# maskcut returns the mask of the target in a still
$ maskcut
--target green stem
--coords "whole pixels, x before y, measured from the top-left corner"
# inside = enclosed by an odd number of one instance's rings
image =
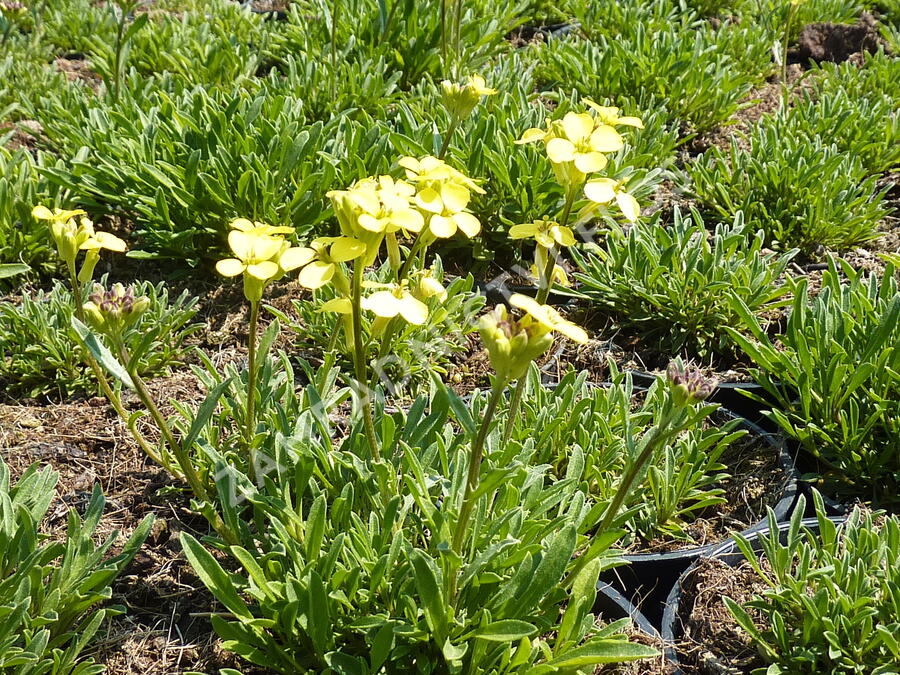
[[[498,405],[501,400],[507,381],[498,379],[494,383],[489,401],[476,436],[471,447],[467,479],[462,503],[453,539],[453,550],[460,555],[463,542],[474,505],[472,495],[478,485],[486,438]]]
[[[447,63],[447,0],[441,0],[440,7],[440,19],[441,41],[441,48],[442,68],[445,76],[449,73],[449,69]]]
[[[333,101],[336,94],[337,45],[336,43],[337,37],[337,27],[341,0],[334,0],[332,8],[331,43],[330,47],[331,63],[332,67],[331,72],[331,97]]]
[[[789,6],[786,22],[781,55],[782,65],[782,107],[786,107],[789,92],[787,78],[787,53],[790,37],[790,31],[794,16],[795,10],[795,5],[792,1]]]
[[[452,119],[447,132],[444,137],[438,156],[438,159],[443,159],[449,147],[453,135],[459,124],[459,119],[454,115]]]
[[[454,58],[455,78],[457,82],[460,78],[461,59],[461,21],[463,0],[456,0],[455,6],[454,29]]]
[[[120,14],[117,29],[114,63],[113,84],[113,101],[118,102],[120,90],[120,84],[121,66],[125,25],[126,17],[126,12],[120,6],[119,10]]]
[[[380,449],[375,431],[370,397],[367,385],[368,381],[365,349],[362,338],[361,311],[361,299],[363,268],[363,260],[359,257],[354,264],[351,293],[354,353],[354,357],[357,385],[360,389],[359,394],[365,432],[373,458],[377,461],[381,461]]]
[[[407,257],[397,275],[397,282],[400,283],[407,278],[418,253],[424,245],[424,239],[421,231],[416,237],[411,247]]]
[[[602,533],[609,529],[631,490],[635,481],[647,463],[665,441],[669,439],[678,428],[680,424],[679,418],[683,417],[684,409],[680,407],[672,408],[672,403],[667,403],[668,408],[659,424],[652,429],[651,434],[639,456],[629,467],[627,472],[620,482],[613,499],[608,506],[595,532]],[[592,544],[586,552],[578,558],[566,581],[567,585],[571,582],[582,568],[606,545],[597,538],[597,544]]]
[[[248,373],[247,402],[244,437],[248,455],[248,474],[252,481],[256,480],[255,454],[254,443],[256,428],[256,414],[257,376],[258,367],[257,360],[257,341],[259,310],[259,301],[250,301],[250,311],[248,345]]]

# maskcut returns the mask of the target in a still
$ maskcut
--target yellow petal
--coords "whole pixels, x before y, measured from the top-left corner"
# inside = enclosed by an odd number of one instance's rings
[[[564,320],[562,320],[554,326],[554,330],[564,335],[577,343],[584,344],[588,342],[588,335],[584,329],[571,322]]]
[[[230,228],[241,231],[246,232],[253,229],[254,227],[253,223],[247,219],[243,218],[237,218],[230,223]]]
[[[606,125],[600,125],[590,136],[590,148],[596,152],[615,152],[624,147],[624,142],[621,136],[613,127]]]
[[[429,221],[429,229],[434,235],[440,238],[448,238],[455,234],[457,227],[452,219],[438,215],[433,215]]]
[[[293,270],[308,264],[316,258],[316,253],[313,249],[306,247],[290,247],[279,255],[278,263],[282,270],[287,271]]]
[[[105,232],[96,232],[92,239],[100,244],[98,247],[117,252],[124,252],[127,248],[126,242],[120,238],[112,234]]]
[[[459,184],[448,183],[441,186],[440,191],[441,198],[445,208],[453,212],[461,211],[466,208],[470,198],[469,190]]]
[[[54,220],[54,215],[52,211],[46,207],[42,205],[36,205],[32,210],[32,216],[37,219],[46,220]]]
[[[309,264],[302,269],[298,275],[298,279],[301,285],[312,290],[322,287],[334,276],[335,269],[334,264],[318,261]]]
[[[575,156],[575,147],[572,142],[562,138],[553,138],[546,144],[546,151],[549,159],[555,163],[560,163],[572,161]]]
[[[228,243],[233,253],[241,260],[250,260],[253,256],[253,246],[255,238],[239,230],[232,230],[228,236]]]
[[[396,316],[401,310],[401,302],[390,290],[382,290],[374,293],[362,299],[361,306],[365,309],[372,312],[377,316],[384,318],[391,318]]]
[[[590,136],[595,124],[593,118],[588,113],[579,113],[569,112],[563,118],[562,123],[562,127],[567,138],[573,143],[577,143],[582,142]]]
[[[330,257],[336,262],[345,262],[356,258],[366,252],[366,246],[363,242],[353,238],[347,237],[340,237],[332,243],[330,251]]]
[[[563,226],[556,226],[552,228],[553,239],[559,244],[566,247],[574,245],[576,241],[573,233],[570,228]]]
[[[420,212],[414,209],[400,209],[392,213],[391,220],[396,226],[401,228],[406,231],[419,232],[424,224],[424,218]]]
[[[631,222],[636,222],[640,215],[640,206],[636,199],[630,194],[623,190],[616,193],[616,201],[625,218]]]
[[[352,306],[351,301],[347,298],[334,298],[322,304],[317,311],[322,312],[329,312],[343,314],[352,314]]]
[[[408,293],[404,293],[402,298],[398,302],[399,313],[409,323],[415,325],[421,325],[425,323],[428,317],[428,306]]]
[[[257,263],[248,265],[245,272],[252,277],[261,281],[266,281],[276,276],[281,271],[278,265],[271,261],[268,260]]]
[[[535,239],[540,246],[547,248],[549,248],[553,246],[555,242],[551,235],[545,231],[538,231],[535,235]]]
[[[525,224],[520,224],[512,226],[509,231],[510,238],[515,239],[521,239],[535,236],[539,228],[536,223],[529,223]]]
[[[511,306],[521,309],[539,320],[545,315],[545,306],[537,302],[534,298],[521,294],[516,293],[510,296],[509,301]]]
[[[478,219],[470,213],[466,212],[461,212],[452,216],[452,220],[459,229],[470,238],[477,236],[481,230],[481,225]]]
[[[515,141],[516,144],[524,144],[533,142],[544,139],[546,135],[546,131],[538,128],[528,128],[523,134],[521,138]]]
[[[216,264],[216,269],[219,274],[226,277],[233,277],[242,274],[246,266],[240,260],[233,258],[220,260]]]
[[[424,210],[433,213],[441,213],[443,209],[443,202],[439,193],[432,188],[429,187],[422,190],[416,195],[415,200],[417,205]]]
[[[602,170],[607,164],[607,160],[606,156],[598,152],[590,152],[588,153],[576,153],[575,158],[575,165],[578,170],[586,174]]]
[[[587,198],[596,203],[603,204],[611,202],[616,196],[617,182],[608,178],[598,178],[587,182],[584,188],[584,193]]]
[[[385,219],[376,218],[367,213],[364,213],[359,216],[357,223],[366,230],[377,233],[384,232],[389,222]]]
[[[639,118],[631,116],[626,116],[617,118],[617,124],[635,127],[641,129],[645,128],[642,122]]]

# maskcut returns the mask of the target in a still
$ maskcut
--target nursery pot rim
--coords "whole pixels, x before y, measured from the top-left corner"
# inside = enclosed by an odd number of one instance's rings
[[[683,631],[675,628],[680,625],[679,612],[681,603],[684,598],[684,583],[690,575],[695,572],[701,559],[721,559],[731,566],[740,562],[743,558],[733,537],[729,537],[708,554],[692,562],[677,579],[666,598],[661,627],[661,634],[665,647],[666,659],[676,667],[675,671],[670,675],[683,675],[675,641],[683,635]],[[767,522],[764,527],[745,535],[753,547],[753,551],[759,551],[757,544],[760,537],[769,533],[770,529]],[[819,525],[818,517],[801,519],[801,526],[817,532]],[[848,520],[846,515],[828,516],[826,518],[837,525]],[[781,521],[777,523],[779,533],[786,532],[790,526],[790,522]]]

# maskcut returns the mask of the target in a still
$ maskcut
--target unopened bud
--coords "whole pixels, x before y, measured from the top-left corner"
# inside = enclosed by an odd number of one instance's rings
[[[677,360],[670,362],[667,371],[667,378],[677,404],[684,405],[705,400],[711,396],[717,385],[717,380],[705,377],[697,367],[689,363],[685,364]]]

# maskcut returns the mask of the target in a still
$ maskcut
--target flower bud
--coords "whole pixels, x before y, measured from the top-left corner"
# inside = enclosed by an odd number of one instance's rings
[[[676,404],[682,406],[691,404],[705,400],[712,394],[717,385],[716,380],[704,376],[697,367],[690,364],[684,364],[679,360],[674,360],[669,363],[667,370],[667,378]]]
[[[442,91],[442,102],[452,117],[459,121],[468,117],[480,101],[483,96],[495,94],[496,90],[486,87],[485,80],[481,77],[476,75],[469,77],[467,84],[463,85],[446,80],[441,83]]]
[[[107,335],[118,336],[127,328],[134,324],[137,320],[149,307],[150,303],[149,298],[143,296],[135,297],[132,286],[127,288],[117,282],[108,290],[104,289],[100,284],[95,284],[92,292],[89,296],[89,302],[85,303],[83,307],[87,319],[92,328]]]
[[[553,343],[553,337],[549,328],[527,316],[517,320],[509,315],[504,305],[497,305],[494,310],[482,316],[478,324],[478,329],[489,355],[490,360],[498,378],[504,381],[512,381],[524,376],[531,362],[547,351]]]

